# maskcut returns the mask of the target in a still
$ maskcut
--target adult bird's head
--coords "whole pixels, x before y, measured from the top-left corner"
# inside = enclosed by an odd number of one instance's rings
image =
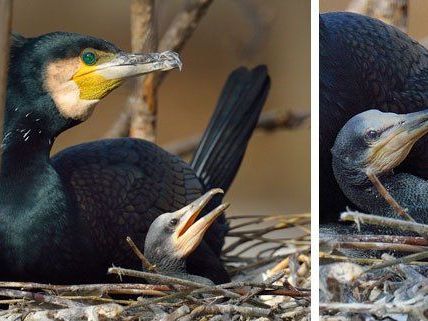
[[[26,38],[16,35],[12,35],[8,83],[8,97],[7,106],[9,110],[9,118],[17,122],[17,118],[29,114],[38,114],[37,118],[47,122],[44,126],[59,131],[85,120],[90,116],[96,104],[109,93],[119,86],[128,78],[142,75],[156,71],[164,71],[176,68],[181,68],[181,62],[177,54],[172,52],[133,54],[124,52],[107,41],[84,35],[62,32],[56,32],[33,38]]]
[[[161,271],[180,272],[185,268],[185,260],[198,246],[202,241],[207,230],[224,211],[229,205],[223,203],[207,214],[196,220],[199,214],[209,202],[216,194],[223,193],[222,189],[213,189],[180,210],[170,213],[166,213],[161,215],[154,220],[150,227],[145,240],[144,254],[151,263],[156,265]]]
[[[390,172],[396,167],[406,158],[416,141],[428,132],[428,110],[406,114],[384,113],[377,110],[369,110],[355,116],[348,121],[340,131],[332,148],[333,160],[333,166],[340,166],[350,171],[355,170],[365,173],[369,172],[377,175],[381,175]]]

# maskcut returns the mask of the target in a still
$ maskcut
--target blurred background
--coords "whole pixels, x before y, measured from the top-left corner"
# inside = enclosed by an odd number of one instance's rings
[[[428,43],[428,19],[425,18],[428,12],[428,1],[424,0],[407,0],[407,12],[408,16],[407,25],[408,26],[406,32],[415,39],[421,42],[426,46]],[[350,4],[354,1],[350,0],[320,0],[320,12],[339,11],[346,11]]]
[[[267,64],[272,80],[272,87],[265,109],[293,110],[297,112],[310,111],[310,0],[289,1],[279,0],[216,0],[212,5],[193,36],[187,44],[181,56],[184,64],[183,72],[172,72],[161,87],[159,92],[158,141],[160,145],[202,132],[206,127],[225,79],[232,70],[240,65],[253,66],[257,64]],[[255,132],[237,178],[226,198],[232,205],[230,212],[237,214],[264,214],[308,212],[310,208],[310,135],[309,124],[297,130],[278,130],[272,133]],[[54,31],[69,31],[93,35],[111,41],[125,50],[130,50],[129,0],[71,0],[14,0],[13,30],[26,36],[33,36]],[[100,103],[93,116],[85,123],[61,135],[54,146],[54,153],[74,144],[102,138],[124,108],[131,86],[127,85],[116,90]],[[158,1],[159,26],[160,36],[184,1]],[[323,10],[340,9],[340,4],[347,1],[323,1]]]

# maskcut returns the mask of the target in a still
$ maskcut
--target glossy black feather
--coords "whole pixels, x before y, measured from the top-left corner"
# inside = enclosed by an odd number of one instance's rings
[[[365,16],[349,13],[327,13],[320,16],[320,156],[320,219],[322,223],[337,222],[338,214],[350,203],[339,188],[333,175],[330,150],[341,127],[353,116],[365,110],[376,109],[398,113],[407,113],[428,108],[428,51],[422,46],[401,31],[378,20]],[[407,159],[397,171],[405,171],[428,178],[428,152],[426,138],[419,141]]]
[[[237,173],[245,153],[247,146],[258,120],[270,87],[270,79],[268,75],[266,66],[259,66],[251,70],[242,67],[232,72],[225,84],[209,124],[192,158],[191,165],[207,190],[214,188],[221,188],[227,192]],[[219,255],[224,243],[224,239],[227,229],[223,229],[220,233],[212,229],[207,232],[205,237],[215,253]],[[206,213],[221,203],[222,197],[216,195],[210,205],[205,208]],[[223,226],[227,227],[224,215],[218,218]]]
[[[154,218],[165,212],[175,211],[197,198],[209,188],[218,184],[227,189],[236,173],[246,147],[232,148],[239,130],[245,131],[245,138],[242,143],[245,147],[254,127],[254,120],[247,123],[241,111],[242,107],[253,109],[257,119],[267,90],[260,91],[247,100],[248,106],[234,103],[242,92],[236,84],[226,89],[227,95],[222,94],[223,107],[230,105],[232,124],[243,121],[244,125],[225,131],[223,125],[230,126],[228,122],[214,120],[205,137],[207,141],[216,142],[211,136],[219,137],[222,145],[229,153],[228,157],[220,156],[208,160],[209,170],[201,166],[195,166],[199,173],[209,173],[209,177],[199,177],[193,168],[178,157],[170,154],[153,144],[137,139],[102,140],[71,147],[50,159],[50,150],[56,136],[79,122],[62,117],[43,85],[44,67],[49,60],[77,56],[86,46],[116,53],[119,49],[105,41],[77,34],[63,33],[54,33],[26,40],[18,39],[11,56],[6,111],[4,150],[0,181],[0,278],[7,279],[62,283],[92,282],[105,281],[107,268],[113,264],[133,268],[142,268],[124,240],[129,235],[142,249],[146,232]],[[223,244],[226,224],[223,218],[214,223],[206,239],[188,260],[187,265],[190,273],[208,278],[217,283],[226,282],[230,279],[220,262],[218,253]],[[226,181],[216,179],[224,168],[227,172]],[[199,159],[205,159],[206,148],[204,147]],[[222,117],[222,113],[217,112],[213,117]],[[249,82],[258,82],[257,77]],[[251,73],[243,69],[242,74]],[[231,133],[229,138],[224,132]]]

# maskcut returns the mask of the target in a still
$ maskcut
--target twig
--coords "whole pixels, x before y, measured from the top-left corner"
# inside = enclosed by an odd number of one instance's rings
[[[1,317],[2,319],[13,320],[37,321],[44,320],[42,321],[74,320],[120,320],[119,317],[123,311],[123,307],[117,304],[108,303],[110,304],[106,304],[83,307],[74,307],[65,309],[53,310],[47,309],[49,310],[17,311],[6,311],[6,315]]]
[[[185,3],[184,7],[175,17],[160,41],[158,49],[161,51],[168,50],[172,50],[177,52],[181,52],[187,42],[193,34],[202,19],[205,15],[208,9],[213,2],[213,0],[190,0]],[[158,87],[166,77],[167,73],[160,73],[156,75],[155,86]]]
[[[376,188],[380,194],[394,210],[395,212],[405,220],[415,222],[415,221],[398,203],[391,195],[386,189],[375,174],[370,172],[366,173],[369,179]]]
[[[108,269],[108,273],[111,274],[124,275],[133,277],[146,279],[152,281],[157,282],[161,284],[175,284],[195,288],[205,287],[205,285],[191,281],[186,280],[172,277],[164,275],[151,273],[147,272],[133,270],[115,267],[113,267]]]
[[[273,317],[273,320],[278,320],[278,318],[275,318],[272,314],[273,311],[269,309],[265,309],[252,307],[243,307],[232,305],[203,305],[196,308],[187,316],[180,319],[180,321],[184,321],[199,320],[202,316],[206,315],[227,314],[234,314],[238,313],[246,317],[269,317],[269,316]]]
[[[130,246],[133,251],[136,255],[141,261],[144,267],[144,268],[150,272],[154,271],[157,272],[156,267],[156,266],[151,264],[144,255],[138,248],[131,238],[128,236],[126,239],[127,242]]]
[[[420,261],[425,259],[428,258],[428,251],[424,251],[424,252],[408,255],[400,258],[385,261],[382,263],[374,265],[368,268],[366,272],[380,269],[388,267],[395,265],[406,263],[412,263],[410,262]]]
[[[12,19],[12,0],[0,0],[0,146],[3,139],[3,125],[5,108],[6,98],[7,77],[8,73],[9,49],[10,36]],[[2,153],[3,149],[0,147],[0,169],[2,162]]]
[[[347,262],[351,262],[361,264],[363,265],[380,264],[384,262],[382,259],[371,258],[351,257],[344,256],[338,255],[333,255],[328,253],[322,252],[320,252],[320,259],[322,259],[334,261]],[[412,265],[428,266],[428,262],[424,262],[415,261],[408,263]]]
[[[405,221],[374,215],[360,213],[358,212],[348,211],[341,214],[339,218],[343,221],[349,221],[366,224],[388,227],[398,229],[402,231],[415,232],[424,237],[428,237],[428,225],[418,223],[414,222]]]
[[[198,26],[200,22],[213,0],[190,0],[185,6],[176,16],[160,41],[157,49],[161,51],[170,50],[180,52]],[[140,92],[137,96],[141,98],[145,94],[149,95],[147,98],[150,105],[147,113],[140,116],[146,118],[146,122],[148,126],[145,134],[149,140],[155,141],[155,136],[154,131],[156,127],[156,93],[160,85],[168,73],[164,72],[158,73],[150,74],[144,82],[144,86],[140,87]],[[131,122],[131,120],[135,115],[127,108],[108,132],[105,137],[123,137],[128,135]],[[134,104],[141,103],[141,100],[136,102],[130,102]],[[138,129],[137,125],[133,125],[134,130]],[[139,124],[140,120],[136,120],[134,124]],[[130,133],[136,135],[140,133]]]
[[[411,236],[385,235],[361,235],[355,234],[357,235],[335,235],[332,241],[336,242],[380,242],[387,243],[402,244],[420,246],[428,246],[428,240],[422,237]],[[329,241],[328,236],[327,237],[327,241]],[[323,236],[320,237],[323,238]]]
[[[38,302],[48,303],[62,306],[71,307],[83,307],[84,305],[80,303],[76,302],[56,296],[52,296],[39,293],[35,293],[17,290],[7,289],[0,289],[0,296],[15,298],[19,298],[31,300]]]
[[[356,313],[361,314],[366,313],[373,314],[380,318],[384,318],[386,315],[401,314],[408,315],[412,313],[417,312],[418,308],[422,310],[424,304],[426,304],[423,299],[420,299],[419,306],[413,302],[408,302],[412,304],[405,304],[404,301],[401,305],[394,302],[388,302],[380,303],[382,302],[377,302],[373,304],[361,303],[320,303],[319,307],[321,311],[331,311],[350,313]]]
[[[383,251],[411,252],[422,252],[428,249],[427,247],[419,246],[404,244],[399,244],[384,242],[345,242],[339,241],[334,243],[333,248],[342,249],[368,250]]]
[[[272,110],[274,111],[263,112],[256,127],[259,129],[267,132],[271,132],[280,129],[286,129],[290,130],[300,128],[309,118],[309,113],[297,113],[289,111],[287,112],[282,112],[278,110]],[[190,154],[196,149],[203,135],[195,135],[190,137],[174,142],[168,144],[163,147],[172,154],[183,156]]]
[[[56,285],[36,283],[20,282],[0,282],[0,288],[16,288],[28,290],[47,290],[54,291],[58,293],[98,293],[99,295],[108,294],[128,293],[129,294],[138,294],[142,291],[152,290],[155,291],[169,291],[172,289],[168,286],[164,285],[140,284],[134,283],[108,284],[93,284],[71,285]],[[134,292],[127,292],[128,290]]]

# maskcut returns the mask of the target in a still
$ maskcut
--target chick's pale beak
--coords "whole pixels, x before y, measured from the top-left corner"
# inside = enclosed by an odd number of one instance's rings
[[[173,242],[177,254],[181,257],[186,257],[192,253],[201,242],[207,230],[229,205],[230,204],[222,204],[220,205],[212,211],[195,222],[196,219],[202,210],[215,195],[224,192],[220,189],[213,189],[208,192],[190,204],[176,212],[178,216],[174,216],[179,220],[179,222],[173,236]]]
[[[130,54],[122,52],[118,53],[115,58],[98,66],[96,72],[106,79],[124,79],[138,76],[157,71],[165,71],[177,68],[181,70],[182,64],[178,54],[172,51],[168,51],[160,53],[134,54]]]
[[[423,136],[428,132],[428,110],[400,115],[400,122],[389,130],[387,135],[379,140],[372,148],[372,150],[369,156],[369,168],[374,174],[385,172],[391,170],[396,167],[406,158],[414,144]]]

